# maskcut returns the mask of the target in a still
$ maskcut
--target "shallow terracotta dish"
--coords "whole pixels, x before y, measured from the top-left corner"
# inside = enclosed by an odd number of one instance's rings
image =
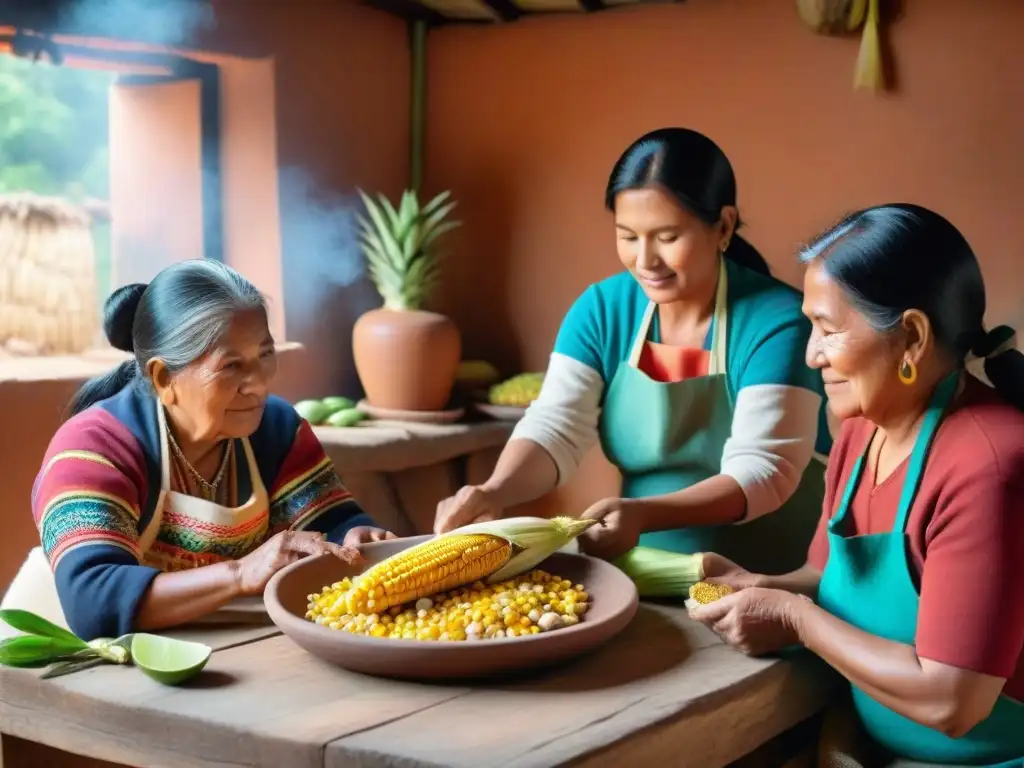
[[[584,585],[591,597],[585,617],[576,625],[527,637],[473,641],[421,641],[359,636],[321,626],[305,619],[308,595],[319,591],[325,586],[357,571],[331,556],[303,559],[279,571],[265,589],[265,604],[272,621],[292,640],[312,654],[351,671],[379,676],[408,679],[461,679],[490,677],[555,665],[597,648],[623,630],[635,616],[639,601],[635,585],[623,572],[606,562],[581,555],[556,553],[537,567]],[[422,536],[363,545],[366,568],[397,552],[430,538]]]
[[[456,407],[441,411],[412,411],[391,409],[372,406],[366,399],[358,401],[357,408],[377,421],[402,422],[433,424],[447,424],[456,422],[465,415],[465,407]]]

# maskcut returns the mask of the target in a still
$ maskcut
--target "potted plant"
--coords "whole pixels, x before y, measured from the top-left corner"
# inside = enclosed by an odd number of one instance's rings
[[[438,238],[461,224],[448,218],[457,203],[449,201],[450,191],[442,192],[421,207],[415,190],[405,190],[397,209],[384,195],[379,194],[376,201],[360,190],[366,213],[357,215],[360,231],[359,237],[371,279],[383,300],[383,306],[361,315],[353,329],[353,351],[355,364],[369,404],[378,408],[412,411],[441,411],[450,399],[461,356],[461,337],[457,327],[449,317],[424,309],[440,277]]]

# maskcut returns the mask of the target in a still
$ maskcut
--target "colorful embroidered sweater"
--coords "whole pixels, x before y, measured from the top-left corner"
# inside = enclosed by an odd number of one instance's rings
[[[160,568],[148,566],[139,548],[140,535],[153,517],[161,486],[161,442],[155,400],[142,384],[135,385],[71,418],[60,427],[51,442],[33,488],[32,507],[43,550],[53,570],[63,611],[72,631],[86,639],[131,633],[140,601],[157,573],[242,557],[277,532],[290,528],[326,532],[329,540],[340,542],[352,527],[375,524],[342,485],[331,462],[310,427],[285,400],[270,396],[260,426],[249,439],[271,507],[234,527],[218,526],[179,514],[165,515],[150,552],[159,555]],[[252,484],[247,461],[237,461],[237,499],[250,499]],[[235,446],[237,456],[245,456],[239,440]]]

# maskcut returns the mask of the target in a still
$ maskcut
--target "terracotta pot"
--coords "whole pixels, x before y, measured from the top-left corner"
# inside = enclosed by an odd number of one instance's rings
[[[358,318],[353,329],[353,352],[356,368],[370,405],[380,408],[415,411],[441,411],[450,399],[461,356],[461,336],[455,323],[444,315],[425,311],[398,311],[381,308],[367,312]]]

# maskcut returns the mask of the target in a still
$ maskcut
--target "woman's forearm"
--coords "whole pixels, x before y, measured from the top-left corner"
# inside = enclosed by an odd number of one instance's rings
[[[212,613],[222,607],[241,594],[237,561],[228,561],[202,567],[157,575],[141,601],[135,623],[137,630],[151,630],[180,625]]]
[[[654,531],[671,530],[691,526],[728,524],[735,523],[742,519],[746,510],[746,498],[742,489],[734,478],[721,474],[709,478],[679,492],[624,501],[624,506],[637,512],[641,516],[643,531]]]
[[[808,601],[793,599],[793,622],[801,643],[876,701],[913,721],[946,731],[950,712],[955,708],[957,692],[942,676],[931,674],[917,654],[913,646],[891,641],[862,631]]]
[[[547,451],[537,443],[528,439],[512,439],[505,447],[490,478],[483,484],[482,489],[489,493],[501,507],[507,508],[532,501],[544,495],[556,487],[558,480],[558,472],[555,462]]]
[[[757,587],[781,590],[810,597],[812,600],[816,600],[821,577],[821,572],[812,566],[808,564],[797,570],[783,575],[762,575],[758,577]]]

